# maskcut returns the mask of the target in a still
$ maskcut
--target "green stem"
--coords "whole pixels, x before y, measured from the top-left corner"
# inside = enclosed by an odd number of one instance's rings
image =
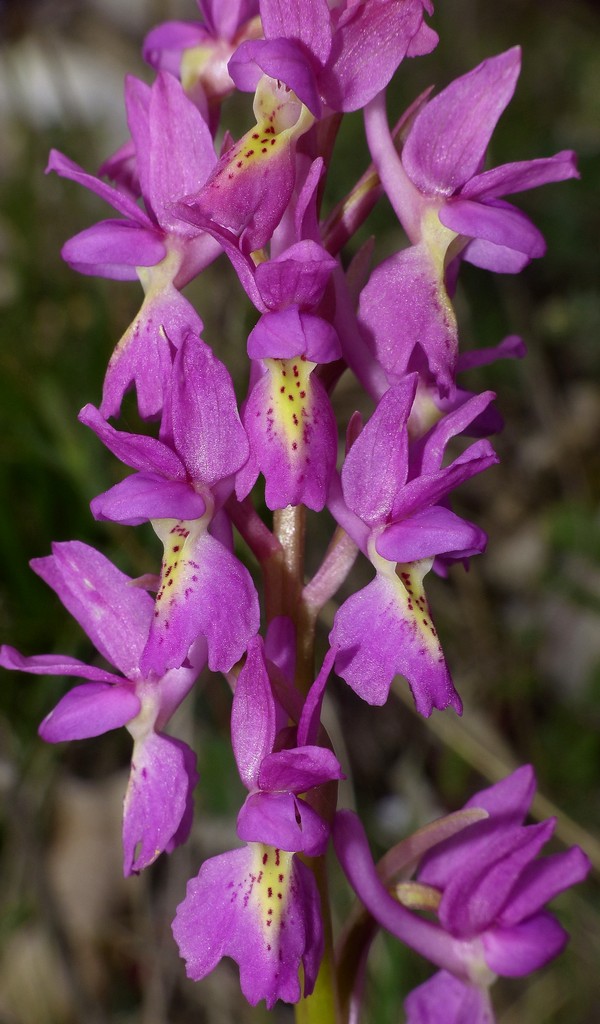
[[[306,694],[314,678],[314,647],[316,615],[302,598],[304,582],[304,554],[306,511],[304,506],[291,506],[274,512],[273,531],[283,551],[271,557],[265,578],[267,610],[270,618],[275,614],[287,614],[295,624],[297,641],[297,660],[296,683],[301,692]],[[324,937],[324,953],[313,995],[301,999],[295,1008],[295,1024],[338,1024],[331,918],[325,857],[304,859],[314,876],[320,895]]]
[[[274,514],[274,534],[282,548],[282,555],[278,562],[279,570],[279,591],[280,601],[278,613],[289,616],[294,623],[297,642],[297,655],[296,684],[302,693],[306,695],[314,677],[314,642],[316,619],[302,598],[304,579],[304,561],[306,510],[303,505],[276,510]]]

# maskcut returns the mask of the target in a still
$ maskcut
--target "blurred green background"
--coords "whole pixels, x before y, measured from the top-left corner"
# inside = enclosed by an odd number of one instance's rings
[[[358,803],[380,851],[438,812],[458,808],[472,792],[523,762],[535,763],[541,794],[538,815],[559,814],[556,848],[580,841],[596,863],[590,882],[555,903],[573,938],[566,956],[526,983],[498,983],[494,995],[501,1024],[595,1024],[600,1018],[600,927],[598,883],[600,867],[600,230],[600,12],[593,0],[508,0],[497,6],[482,0],[440,0],[433,23],[442,40],[433,55],[403,64],[389,98],[391,120],[430,82],[441,86],[492,54],[520,42],[525,53],[519,88],[492,141],[490,164],[577,149],[582,181],[546,187],[516,200],[547,236],[549,254],[517,277],[499,277],[464,266],[456,304],[464,346],[496,345],[506,333],[520,333],[528,345],[528,358],[472,373],[468,386],[495,389],[507,427],[496,443],[502,464],[464,488],[455,507],[489,530],[488,553],[428,586],[430,601],[466,711],[463,719],[437,714],[425,724],[412,713],[404,684],[385,710],[368,708],[341,684],[334,686],[327,723],[350,778],[343,800]],[[156,571],[159,549],[149,529],[130,530],[93,523],[88,501],[123,474],[75,417],[85,402],[98,402],[106,358],[139,306],[138,286],[79,277],[60,261],[60,246],[72,235],[110,212],[84,189],[42,173],[52,145],[92,170],[127,137],[121,98],[125,72],[152,80],[138,53],[145,31],[165,17],[195,17],[193,1],[4,0],[0,7],[0,639],[30,653],[61,651],[86,659],[92,650],[53,594],[27,567],[28,559],[48,553],[52,540],[81,539],[97,545],[130,574]],[[241,794],[228,744],[229,701],[225,687],[213,679],[181,713],[174,730],[198,749],[201,776],[193,841],[139,878],[123,880],[120,871],[120,814],[130,748],[122,733],[53,749],[37,739],[36,726],[68,686],[60,681],[1,672],[0,706],[0,1024],[204,1024],[291,1019],[290,1010],[252,1011],[239,999],[235,967],[228,963],[199,986],[187,981],[170,937],[169,920],[200,860],[235,845],[234,820]],[[205,335],[242,385],[245,331],[253,314],[223,259],[190,291],[206,324]],[[397,1024],[403,995],[428,972],[396,943],[382,938],[375,948],[368,1024]],[[367,164],[360,115],[351,115],[341,133],[330,180],[329,202],[351,186]],[[364,230],[377,236],[377,258],[404,243],[383,201]],[[352,382],[343,382],[337,397],[342,418],[361,400]],[[248,98],[225,105],[240,130],[248,123]],[[350,897],[337,873],[333,882],[340,916]],[[133,403],[126,403],[125,424],[134,422]]]

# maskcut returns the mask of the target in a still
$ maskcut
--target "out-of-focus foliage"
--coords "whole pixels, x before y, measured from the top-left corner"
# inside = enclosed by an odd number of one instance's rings
[[[507,0],[500,6],[481,0],[438,0],[434,24],[442,38],[436,53],[403,66],[388,99],[391,119],[432,81],[442,86],[489,55],[521,42],[524,51],[522,80],[492,142],[494,165],[574,148],[579,151],[582,182],[545,187],[520,202],[548,238],[549,254],[515,279],[466,268],[457,303],[462,340],[468,346],[494,345],[507,333],[522,333],[528,346],[528,359],[473,373],[468,386],[496,388],[507,428],[497,442],[502,464],[463,490],[463,511],[490,531],[489,553],[433,587],[429,597],[467,711],[461,723],[447,713],[424,724],[399,700],[384,709],[368,709],[340,685],[330,729],[341,757],[347,758],[357,799],[381,849],[433,814],[459,806],[482,783],[527,760],[535,763],[542,793],[560,809],[559,842],[581,841],[595,861],[596,877],[557,906],[574,939],[566,956],[527,986],[507,983],[497,994],[501,1024],[595,1024],[599,1002],[600,922],[598,892],[600,813],[600,218],[600,16],[592,0]],[[63,241],[105,213],[99,200],[70,183],[42,174],[51,145],[92,170],[126,138],[120,86],[126,70],[151,80],[138,55],[143,32],[164,17],[195,17],[194,2],[89,0],[5,0],[0,5],[0,547],[0,638],[30,653],[57,650],[86,658],[86,642],[49,590],[26,568],[29,558],[46,554],[52,540],[82,539],[95,544],[131,574],[155,571],[157,551],[149,532],[95,524],[87,508],[90,498],[119,478],[120,471],[75,417],[82,404],[98,401],[105,362],[140,301],[136,284],[101,282],[73,274],[59,259]],[[120,877],[120,805],[129,748],[121,735],[55,749],[36,737],[37,724],[62,693],[62,682],[1,673],[0,701],[0,1019],[7,1024],[225,1023],[268,1018],[240,1004],[234,970],[226,966],[199,987],[187,982],[170,938],[169,919],[200,859],[231,846],[239,793],[228,743],[229,698],[223,686],[211,679],[177,731],[198,750],[201,779],[194,841],[138,880]],[[243,388],[242,353],[252,314],[223,259],[193,289],[209,342],[215,344]],[[373,960],[373,999],[365,1019],[374,1024],[396,1024],[403,992],[422,978],[422,968],[395,943],[381,939]],[[332,176],[337,196],[363,171],[366,160],[360,117],[352,115],[342,130]],[[381,203],[364,230],[377,235],[377,258],[403,244],[388,207]],[[339,399],[351,413],[357,394],[342,382]],[[249,98],[239,102],[238,125],[243,126]],[[291,1019],[284,1008],[273,1020]]]

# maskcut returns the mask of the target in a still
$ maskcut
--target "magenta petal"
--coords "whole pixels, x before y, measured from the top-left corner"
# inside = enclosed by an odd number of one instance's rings
[[[530,261],[529,257],[525,254],[509,248],[481,239],[477,238],[470,241],[461,254],[463,260],[482,269],[490,270],[496,273],[519,273]]]
[[[301,852],[308,856],[319,856],[324,853],[329,837],[329,828],[325,822],[312,807],[289,792],[259,792],[249,796],[240,811],[237,821],[237,834],[244,841],[265,843],[290,852]]]
[[[241,501],[248,496],[258,477],[260,472],[260,467],[258,457],[258,452],[252,451],[252,429],[246,424],[247,435],[250,439],[251,447],[249,457],[245,464],[236,476],[236,482],[235,486],[237,499]],[[262,403],[258,400],[257,404],[256,413],[261,416]],[[245,418],[247,410],[247,406],[243,413]]]
[[[154,672],[161,677],[167,669],[181,666],[191,645],[199,635],[205,636],[208,644],[208,666],[213,671],[229,671],[245,652],[249,640],[259,629],[259,611],[257,594],[249,572],[237,558],[199,525],[198,532],[190,533],[190,523],[173,525],[166,538],[160,588],[157,595],[155,615],[140,663],[143,673]]]
[[[142,418],[151,418],[161,411],[165,392],[169,386],[172,366],[171,343],[177,348],[187,331],[193,331],[199,334],[202,329],[202,323],[194,308],[170,283],[157,289],[149,291],[138,314],[121,339],[111,357],[104,382],[102,403],[99,411],[105,417],[118,416],[123,396],[132,384],[136,386],[139,411]]]
[[[128,787],[124,804],[123,829],[124,871],[125,876],[140,871],[153,862],[165,850],[179,830],[187,808],[190,793],[199,778],[195,770],[189,775],[190,759],[183,754],[186,745],[169,737],[152,732],[135,744]]]
[[[465,809],[480,807],[487,811],[490,817],[467,828],[459,835],[448,838],[431,849],[421,863],[418,875],[418,880],[443,890],[461,872],[465,864],[477,863],[485,856],[488,848],[495,845],[496,837],[502,829],[519,827],[528,811],[535,792],[536,782],[531,766],[525,765],[497,783],[474,795],[465,805]]]
[[[377,3],[347,3],[334,37],[333,48],[324,73],[320,78],[322,92],[333,110],[353,111],[363,107],[386,87],[406,54],[412,40],[417,34],[422,24],[423,10],[422,0],[406,0],[401,5],[393,0],[385,0]],[[437,37],[432,35],[427,41],[432,44]]]
[[[499,118],[511,99],[520,70],[520,48],[514,48],[482,62],[477,68],[456,80],[426,104],[416,117],[402,152],[402,162],[413,183],[425,194],[453,194],[479,171],[491,136]]]
[[[327,282],[336,263],[335,259],[331,256],[316,242],[307,239],[291,246],[275,259],[269,260],[257,266],[255,273],[255,279],[265,305],[272,310],[282,309],[286,306],[295,305],[308,309],[314,308],[321,300]]]
[[[260,765],[258,776],[258,787],[263,791],[288,791],[299,794],[329,781],[345,777],[337,759],[331,750],[323,747],[310,745],[266,754]]]
[[[305,341],[304,353],[308,360],[320,364],[331,362],[341,357],[341,348],[339,338],[335,329],[329,322],[320,317],[310,313],[300,312],[299,316],[301,328]]]
[[[450,299],[432,261],[430,254],[423,245],[413,245],[388,258],[374,270],[360,297],[360,322],[373,353],[392,380],[398,381],[406,374],[413,351],[418,344],[424,351],[432,374],[436,377],[439,387],[446,391],[453,389],[458,344],[456,320]]]
[[[415,608],[413,595],[405,590],[400,581],[379,575],[367,587],[347,599],[336,614],[329,642],[338,652],[335,664],[336,671],[367,703],[379,705],[386,702],[393,677],[397,674],[405,675],[412,690],[417,710],[427,718],[434,707],[441,710],[451,705],[460,713],[461,703],[452,683],[437,636],[429,618],[427,606]]]
[[[111,279],[124,280],[137,280],[136,266],[152,266],[160,262],[166,254],[166,248],[160,236],[154,231],[133,221],[115,220],[105,220],[94,225],[69,239],[62,248],[61,255],[71,268],[83,274],[100,276]]]
[[[417,512],[404,521],[392,524],[383,531],[376,541],[376,548],[379,554],[389,561],[402,563],[415,561],[441,554],[459,554],[461,558],[480,553],[484,550],[488,536],[482,530],[443,507],[436,506]]]
[[[192,689],[200,673],[206,665],[206,643],[200,638],[193,646],[189,653],[188,663],[181,668],[168,671],[160,680],[158,695],[159,701],[154,728],[157,733],[161,733],[166,725]]]
[[[464,982],[448,972],[440,971],[427,981],[412,991],[405,1001],[406,1024],[494,1024],[495,1019],[490,1003],[488,990]]]
[[[490,816],[501,819],[503,825],[510,824],[517,825],[522,823],[528,812],[536,790],[536,781],[532,765],[523,765],[509,775],[493,785],[482,790],[473,795],[465,804],[465,808],[479,807],[485,809]]]
[[[206,41],[208,35],[205,27],[198,22],[170,21],[158,25],[147,34],[144,40],[142,54],[145,61],[157,70],[165,70],[176,76],[179,74],[182,55],[184,50],[200,45]]]
[[[210,231],[215,225],[218,233],[224,230],[239,240],[240,249],[246,255],[266,245],[280,221],[291,197],[295,181],[295,141],[286,130],[271,136],[264,136],[269,145],[257,147],[251,136],[264,130],[269,125],[261,123],[255,133],[249,132],[220,158],[214,170],[201,190],[176,204],[175,211],[182,219]]]
[[[71,676],[103,682],[122,684],[123,678],[98,667],[88,665],[71,656],[50,654],[43,655],[25,656],[12,646],[2,645],[0,649],[0,664],[4,669],[23,671],[33,674],[55,676]]]
[[[265,313],[250,333],[248,339],[248,354],[251,359],[260,359],[275,358],[288,360],[303,357],[315,363],[327,363],[340,358],[341,353],[339,340],[336,332],[330,323],[314,315],[301,312],[295,304],[285,309]]]
[[[296,663],[296,633],[294,624],[288,616],[280,615],[272,619],[268,625],[265,640],[265,657],[280,669],[287,683],[293,685]]]
[[[485,411],[495,397],[494,392],[488,391],[481,394],[469,397],[443,416],[425,436],[414,445],[411,451],[411,476],[435,473],[442,468],[447,445],[452,438],[466,431],[473,421]]]
[[[463,429],[465,435],[472,438],[479,438],[488,437],[502,431],[504,424],[504,420],[493,403],[495,396],[490,393],[491,397],[479,413],[473,415]],[[452,399],[440,401],[441,409],[447,409],[449,414],[457,410],[474,397],[472,392],[456,386]],[[482,365],[503,357],[495,348],[480,351]],[[458,369],[466,370],[470,365],[470,358],[474,350],[465,353],[467,358],[463,366],[459,357]],[[415,465],[420,465],[416,444],[411,451],[416,457]],[[476,355],[472,366],[479,365]],[[489,355],[490,351],[494,351],[496,355]],[[519,358],[519,355],[515,353],[514,358]],[[505,356],[510,359],[510,352]],[[525,349],[522,345],[522,355]]]
[[[341,475],[344,497],[348,507],[366,523],[372,526],[386,521],[391,513],[395,497],[402,488],[407,478],[408,436],[406,425],[415,396],[417,384],[417,374],[411,374],[400,384],[389,389],[380,400],[375,411],[346,456]]]
[[[465,351],[459,355],[457,366],[457,372],[465,372],[472,368],[487,365],[501,359],[510,358],[524,358],[527,349],[521,337],[517,335],[508,335],[496,346]]]
[[[183,765],[189,781],[184,811],[179,825],[171,838],[164,848],[164,852],[170,853],[180,845],[184,844],[189,837],[193,823],[194,813],[194,795],[193,791],[200,777],[196,771],[197,759],[195,752],[182,741],[168,736],[171,743],[179,747],[183,754]]]
[[[337,428],[328,395],[319,380],[311,373],[313,366],[301,360],[273,360],[272,368],[257,382],[248,400],[244,413],[244,425],[250,441],[251,457],[236,479],[236,491],[239,498],[246,497],[255,480],[257,466],[264,475],[266,481],[265,500],[268,508],[274,509],[302,503],[318,512],[324,507],[337,453]]]
[[[494,168],[477,175],[467,182],[461,192],[461,197],[472,199],[495,198],[531,189],[545,184],[580,177],[576,163],[576,154],[572,151],[563,151],[551,157],[511,163]]]
[[[319,214],[320,201],[319,196],[319,188],[324,172],[324,161],[322,157],[316,157],[307,172],[295,203],[294,218],[295,237],[301,239],[320,239]],[[297,248],[293,245],[287,251]],[[285,258],[286,252],[281,255]],[[297,245],[303,245],[300,241]]]
[[[216,162],[216,157],[213,140],[208,126],[194,103],[186,96],[179,81],[167,72],[160,72],[152,87],[149,109],[149,163],[147,187],[149,198],[158,221],[164,230],[176,233],[192,234],[198,233],[173,215],[173,203],[183,196],[197,192],[207,179]]]
[[[196,519],[204,514],[206,507],[203,497],[194,491],[190,484],[180,481],[172,481],[151,473],[137,473],[127,478],[92,500],[90,506],[92,513],[97,520],[111,521],[134,526],[155,519]]]
[[[334,649],[330,648],[325,657],[320,671],[309,691],[303,707],[297,731],[297,739],[298,745],[312,744],[317,741],[320,727],[321,710],[326,684],[337,654]]]
[[[530,863],[521,874],[516,884],[511,891],[509,901],[499,917],[499,922],[504,926],[513,925],[538,912],[559,893],[587,877],[591,867],[589,859],[579,847],[573,847],[564,852],[558,853]]]
[[[544,255],[546,247],[543,237],[527,216],[511,205],[497,200],[490,200],[484,203],[460,198],[454,199],[443,206],[439,213],[440,221],[447,227],[459,234],[484,240],[525,254],[530,258],[540,257]]]
[[[192,479],[211,486],[237,471],[248,459],[249,449],[247,436],[239,417],[232,380],[224,364],[214,356],[210,348],[198,337],[190,332],[184,338],[173,363],[172,424],[174,443]],[[178,518],[193,518],[181,514]]]
[[[103,162],[97,173],[101,176],[106,176],[116,183],[120,189],[131,196],[134,200],[141,196],[141,190],[137,173],[137,161],[133,140],[129,139]]]
[[[537,825],[514,829],[498,828],[493,841],[479,848],[479,856],[465,861],[462,868],[449,881],[445,888],[439,910],[440,921],[451,933],[462,938],[468,938],[481,933],[495,922],[509,900],[511,891],[520,874],[537,855],[551,836],[554,829],[554,821],[550,820]]]
[[[152,617],[152,600],[147,593],[130,585],[130,578],[121,572],[107,559],[94,549],[80,542],[53,543],[51,556],[31,560],[31,567],[58,595],[64,605],[86,632],[101,654],[127,677],[134,678],[138,675],[140,658]]]
[[[109,203],[116,210],[143,227],[152,229],[153,225],[149,217],[130,196],[84,171],[79,166],[59,152],[53,149],[50,154],[46,172],[55,171],[62,177],[70,179],[87,188]]]
[[[322,65],[327,60],[331,47],[331,16],[327,0],[262,0],[260,7],[264,32],[267,39],[281,38],[299,41]]]
[[[171,479],[186,480],[185,467],[174,451],[162,442],[150,436],[132,434],[124,431],[118,431],[108,423],[98,410],[89,403],[79,412],[78,420],[93,430],[103,443],[120,461],[134,469],[158,474]]]
[[[39,734],[45,740],[52,743],[94,737],[124,725],[133,719],[140,711],[140,701],[134,692],[133,685],[122,681],[120,685],[98,682],[92,682],[74,688],[65,695],[39,726]]]
[[[397,495],[392,512],[395,520],[407,518],[423,508],[437,503],[459,485],[473,476],[498,462],[498,457],[487,439],[480,439],[471,444],[456,460],[446,467],[432,473],[410,479]]]
[[[197,0],[206,24],[215,38],[231,41],[239,27],[259,13],[259,0],[228,0],[224,4],[223,0]]]
[[[298,975],[301,962],[304,968],[306,995],[312,991],[322,954],[323,944],[319,897],[312,872],[291,854],[253,843],[247,848],[232,851],[205,861],[197,878],[188,882],[186,898],[179,907],[173,925],[173,932],[181,954],[185,958],[188,977],[198,981],[212,971],[223,956],[231,956],[239,964],[242,993],[253,1006],[264,998],[269,1009],[280,999],[296,1003],[302,995]]]
[[[411,40],[406,53],[406,57],[414,57],[429,54],[437,45],[439,41],[439,37],[437,33],[424,22],[423,22],[417,33]],[[429,13],[433,13],[426,4],[424,4],[425,8]]]
[[[243,42],[235,52],[228,65],[229,75],[241,91],[254,91],[262,74],[284,83],[317,118],[321,117],[322,106],[311,60],[305,50],[292,40],[279,38],[270,40],[260,39]]]
[[[542,912],[511,928],[492,928],[482,936],[486,962],[492,971],[504,977],[521,977],[542,967],[562,951],[568,940],[568,934],[550,913]]]
[[[156,218],[152,208],[150,178],[150,114],[151,87],[130,73],[125,76],[125,86],[124,93],[127,121],[136,156],[136,166],[141,193],[150,216],[156,223]]]
[[[272,751],[276,729],[276,714],[275,703],[265,662],[262,641],[259,636],[249,641],[246,661],[239,675],[233,699],[231,717],[231,730],[232,744],[240,777],[248,790],[257,788],[259,770],[263,759]]]

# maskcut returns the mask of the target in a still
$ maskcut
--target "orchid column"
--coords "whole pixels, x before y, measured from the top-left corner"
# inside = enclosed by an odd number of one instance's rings
[[[460,330],[452,299],[463,259],[500,273],[515,273],[544,251],[544,241],[529,219],[501,196],[578,175],[572,152],[484,171],[487,145],[519,77],[519,49],[491,58],[435,96],[421,95],[392,131],[386,119],[386,88],[404,59],[430,53],[438,39],[423,17],[433,13],[430,0],[200,0],[197,22],[170,22],[151,31],[143,52],[158,74],[151,86],[130,76],[124,89],[130,138],[94,177],[54,150],[47,168],[97,193],[121,216],[87,228],[66,243],[62,255],[79,272],[141,282],[143,304],[111,356],[98,408],[87,399],[79,418],[132,473],[90,503],[93,516],[131,528],[150,521],[165,550],[155,572],[131,581],[99,553],[73,540],[32,563],[117,672],[57,655],[26,656],[4,646],[0,658],[6,668],[87,679],[61,699],[39,729],[48,742],[91,736],[124,725],[134,739],[123,826],[125,874],[140,871],[187,839],[193,826],[192,792],[198,781],[194,751],[164,729],[206,665],[210,684],[231,690],[231,739],[237,770],[248,794],[236,820],[240,846],[204,861],[177,910],[172,930],[191,979],[199,982],[227,955],[238,963],[242,993],[251,1004],[295,1003],[297,1021],[315,1024],[359,1021],[367,953],[377,926],[385,927],[440,970],[405,1000],[410,1024],[483,1024],[492,1020],[490,988],[498,975],[526,974],[559,953],[567,937],[543,907],[551,897],[587,874],[588,860],[578,848],[536,860],[554,825],[523,825],[536,783],[530,766],[470,799],[464,809],[399,842],[376,870],[358,817],[337,807],[337,787],[345,772],[320,717],[325,690],[333,670],[369,705],[385,705],[394,675],[404,676],[420,715],[463,710],[426,598],[426,578],[485,551],[486,534],[452,510],[452,491],[498,461],[488,436],[501,425],[490,392],[471,394],[457,384],[457,374],[472,365],[525,354],[521,339],[510,336],[492,350],[460,353]],[[229,260],[253,308],[254,326],[235,341],[247,353],[245,394],[240,402],[216,338],[204,340],[202,318],[181,290],[217,258]],[[337,132],[345,112],[365,111],[367,172],[329,214],[322,208]],[[343,250],[384,191],[406,233],[408,245],[372,269],[369,246],[348,265]],[[348,925],[334,957],[325,855],[332,835],[340,865],[366,909]],[[359,557],[373,576],[339,605],[322,657],[314,658],[319,613],[347,579]],[[355,413],[343,438],[336,415],[336,388],[343,374],[353,374],[370,408],[367,418]],[[306,580],[307,511],[325,517],[331,541],[318,571]],[[226,126],[222,100],[235,90],[249,94],[247,130],[235,140]],[[142,432],[115,427],[125,392],[135,387]]]

